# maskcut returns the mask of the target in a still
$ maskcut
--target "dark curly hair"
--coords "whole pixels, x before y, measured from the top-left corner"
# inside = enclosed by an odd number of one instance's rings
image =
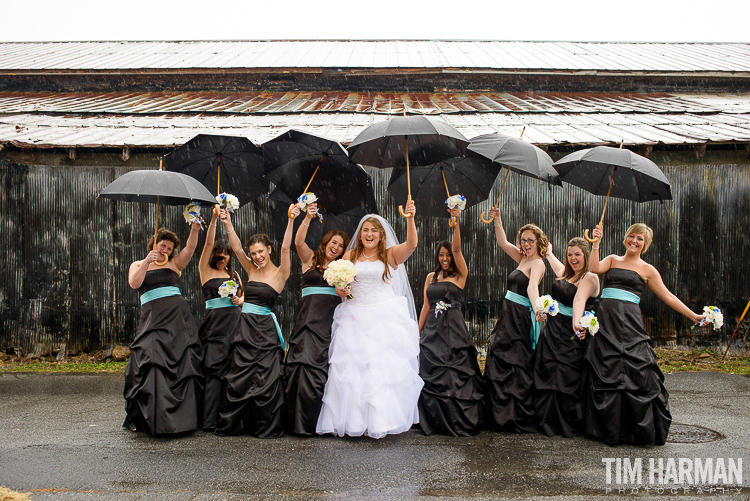
[[[178,254],[178,249],[181,244],[179,237],[172,231],[164,227],[157,229],[156,241],[152,235],[147,244],[147,251],[149,252],[154,249],[155,244],[164,240],[172,242],[174,245],[172,252],[168,258],[170,260]]]
[[[533,232],[535,236],[537,248],[538,253],[541,259],[546,259],[547,253],[547,247],[549,242],[544,232],[537,226],[533,224],[527,224],[519,229],[517,236],[517,244],[521,249],[521,236],[523,232],[528,230]]]
[[[452,244],[447,240],[439,243],[436,250],[434,262],[435,262],[435,266],[431,283],[438,283],[438,275],[442,274],[442,278],[452,277],[458,275],[458,271],[456,267],[452,249]],[[447,270],[443,271],[440,261],[440,252],[444,247],[451,257],[451,264]]]

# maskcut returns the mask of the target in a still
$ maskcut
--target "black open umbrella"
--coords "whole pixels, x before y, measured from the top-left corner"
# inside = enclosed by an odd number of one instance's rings
[[[462,156],[448,159],[428,166],[418,166],[410,168],[413,188],[412,194],[415,202],[419,207],[420,214],[437,217],[447,216],[446,198],[458,194],[465,197],[467,208],[486,200],[499,171],[500,167],[492,162],[480,157]],[[402,199],[408,196],[407,175],[405,166],[400,166],[393,169],[387,190],[395,199]]]
[[[267,179],[275,184],[294,203],[298,197],[310,189],[316,194],[318,206],[329,214],[340,214],[352,209],[362,207],[365,202],[364,188],[369,180],[369,176],[362,167],[350,161],[348,153],[338,142],[299,130],[292,129],[263,144],[262,148]]]
[[[487,159],[507,169],[503,183],[494,207],[498,207],[510,171],[541,180],[551,185],[562,186],[559,176],[552,167],[553,161],[546,152],[528,142],[521,140],[525,127],[518,138],[500,134],[490,134],[482,135],[472,139],[466,150],[468,156],[479,156]],[[492,221],[486,219],[483,211],[480,218],[486,225]]]
[[[99,193],[98,198],[106,198],[131,202],[153,203],[157,204],[155,227],[155,240],[158,229],[158,221],[159,205],[162,203],[166,205],[186,205],[194,202],[207,205],[213,205],[217,203],[211,192],[193,177],[183,174],[161,170],[161,161],[159,170],[141,170],[131,171],[117,178]],[[163,262],[154,264],[164,265],[168,260]],[[158,242],[154,241],[154,250]]]
[[[669,181],[661,170],[654,162],[627,149],[623,149],[621,144],[619,149],[606,146],[599,146],[574,152],[564,157],[553,164],[563,181],[579,187],[596,195],[607,196],[599,224],[603,224],[609,196],[638,202],[672,200]],[[584,235],[589,242],[595,242],[588,235],[588,229]]]
[[[310,223],[305,240],[306,244],[313,250],[318,247],[324,235],[332,230],[339,229],[352,236],[356,229],[361,218],[366,214],[377,213],[373,191],[370,186],[367,197],[370,201],[362,206],[354,208],[337,215],[327,213],[323,210],[320,211],[323,219],[322,223],[315,220]],[[277,241],[281,241],[287,226],[288,218],[284,210],[293,202],[287,195],[277,188],[271,192],[269,199],[273,220],[274,234]],[[304,219],[304,218],[299,216],[294,222],[295,233]]]
[[[393,117],[386,121],[377,123],[366,128],[350,143],[348,150],[352,161],[378,168],[390,168],[405,164],[407,179],[407,200],[411,200],[410,164],[424,166],[462,155],[469,142],[462,134],[444,121],[421,116],[413,116]],[[399,210],[403,217],[407,217],[400,205]]]
[[[262,194],[268,193],[268,182],[263,178],[264,170],[261,150],[245,137],[200,134],[166,155],[164,159],[166,170],[178,172],[191,176],[199,181],[210,190],[216,189],[216,195],[225,192],[236,195],[242,205]]]

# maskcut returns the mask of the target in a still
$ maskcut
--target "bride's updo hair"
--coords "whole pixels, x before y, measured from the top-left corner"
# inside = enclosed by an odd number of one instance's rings
[[[362,240],[362,228],[365,223],[371,223],[379,233],[380,237],[377,249],[377,256],[379,260],[386,264],[383,275],[383,280],[385,281],[390,278],[390,269],[388,265],[386,242],[386,233],[384,228],[378,219],[374,217],[370,217],[363,222],[359,229],[359,234],[355,235],[356,241],[356,245],[353,252],[352,261],[356,263],[359,257],[364,254],[364,246]]]

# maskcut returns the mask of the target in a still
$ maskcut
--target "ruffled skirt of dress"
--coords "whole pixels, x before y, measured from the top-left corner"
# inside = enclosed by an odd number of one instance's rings
[[[664,376],[657,364],[657,360],[643,325],[640,308],[635,304],[612,299],[602,299],[597,312],[601,330],[590,340],[585,358],[582,394],[584,432],[610,444],[631,443],[642,445],[663,445],[667,438],[671,421],[671,415],[668,404],[668,393],[664,385]]]
[[[203,428],[207,430],[215,429],[218,423],[219,411],[223,393],[224,378],[228,369],[230,361],[231,343],[235,336],[239,327],[241,312],[241,308],[229,308],[208,309],[199,331],[199,336],[204,347],[203,371],[205,376],[205,384],[203,408]]]
[[[175,296],[155,300],[145,304],[142,308],[136,336],[130,348],[131,353],[125,372],[125,383],[124,394],[127,416],[123,426],[145,432],[151,435],[180,433],[195,430],[199,425],[199,414],[203,389],[201,365],[202,361],[202,349],[198,334],[198,327],[183,297]]]
[[[580,398],[581,378],[584,357],[589,336],[582,341],[576,338],[570,339],[573,335],[571,316],[560,315],[548,317],[535,351],[534,394],[535,412],[540,431],[548,436],[559,435],[566,437],[581,435],[582,419],[582,411]]]
[[[434,310],[430,311],[420,339],[420,375],[425,383],[419,399],[420,427],[425,434],[430,435],[436,433],[454,436],[472,436],[479,433],[484,423],[484,407],[483,402],[485,385],[477,360],[477,353],[466,327],[463,315],[458,307],[439,314],[435,317]]]
[[[487,382],[487,425],[491,430],[521,433],[537,431],[534,414],[533,388],[534,350],[531,347],[530,333],[531,319],[529,308],[506,299],[499,319],[490,337],[490,343],[485,368],[485,378]]]
[[[409,316],[405,298],[396,297],[392,300],[374,305],[354,305],[349,302],[342,303],[335,311],[329,355],[329,371],[323,399],[323,404],[316,428],[319,434],[330,433],[338,435],[360,436],[365,434],[373,438],[380,438],[388,434],[397,434],[409,430],[419,419],[417,403],[423,383],[418,374],[419,336],[417,323]]]

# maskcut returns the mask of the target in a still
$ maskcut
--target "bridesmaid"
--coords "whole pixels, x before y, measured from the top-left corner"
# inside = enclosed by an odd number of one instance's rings
[[[558,279],[553,283],[551,295],[559,304],[559,315],[549,317],[543,329],[536,349],[534,379],[535,393],[534,398],[536,419],[541,432],[548,436],[559,435],[569,437],[581,435],[582,414],[580,398],[580,379],[587,340],[575,338],[574,326],[578,324],[585,310],[593,310],[595,297],[599,294],[599,281],[597,276],[589,271],[590,247],[584,238],[573,238],[568,243],[564,265],[553,255],[551,243],[547,249],[547,259]]]
[[[217,427],[225,374],[228,369],[231,343],[239,328],[243,298],[240,278],[232,265],[233,252],[228,240],[215,240],[219,212],[219,208],[215,207],[199,262],[199,269],[206,312],[198,333],[204,349],[203,370],[206,379],[203,402],[203,430],[212,431]],[[239,286],[238,292],[230,298],[222,298],[219,293],[219,288],[226,280],[234,280]]]
[[[232,224],[229,213],[222,209],[220,217],[226,228],[232,248],[249,277],[245,285],[240,328],[232,343],[231,354],[231,363],[225,379],[224,392],[216,434],[231,435],[247,434],[262,438],[275,438],[283,435],[282,408],[284,404],[283,363],[285,345],[276,317],[271,310],[277,297],[283,289],[290,273],[290,250],[293,228],[293,218],[299,215],[299,208],[294,204],[282,242],[280,266],[274,265],[275,252],[271,241],[266,234],[254,234],[247,242],[249,257],[245,252]]]
[[[653,236],[651,228],[639,222],[628,229],[623,242],[626,249],[624,256],[610,255],[600,261],[599,248],[603,234],[602,227],[598,226],[592,234],[596,240],[592,249],[590,268],[593,273],[604,274],[604,286],[597,311],[600,329],[589,343],[585,357],[582,390],[583,415],[585,432],[610,444],[626,442],[642,445],[663,445],[668,435],[671,419],[663,374],[659,368],[650,338],[644,327],[639,301],[647,287],[672,308],[696,323],[706,317],[692,311],[666,288],[658,271],[640,257],[650,246]]]
[[[341,230],[329,231],[322,239],[317,249],[313,251],[306,245],[305,240],[310,223],[315,220],[317,213],[317,204],[309,204],[306,215],[295,237],[295,245],[302,264],[302,297],[299,311],[294,329],[290,337],[286,363],[287,378],[285,384],[285,426],[288,431],[300,435],[315,435],[318,418],[322,404],[322,399],[328,374],[328,352],[331,339],[331,329],[334,311],[341,301],[335,290],[323,278],[323,273],[331,262],[340,259],[349,243],[349,236]]]
[[[489,429],[520,433],[536,431],[533,398],[533,382],[534,352],[539,332],[539,324],[545,317],[543,313],[537,310],[535,303],[539,296],[538,284],[544,276],[546,252],[548,241],[541,229],[533,224],[524,225],[518,232],[518,246],[508,241],[500,217],[499,209],[493,207],[489,214],[494,221],[497,244],[519,265],[508,277],[508,288],[499,318],[490,338],[490,345],[486,362],[485,377],[488,383],[487,401]]]
[[[197,244],[200,223],[193,223],[184,251],[176,254],[181,242],[176,234],[165,228],[159,229],[155,239],[157,243],[154,251],[154,237],[147,243],[148,255],[142,260],[133,262],[130,266],[128,280],[130,287],[140,292],[141,314],[125,372],[124,396],[127,416],[123,426],[132,431],[143,431],[150,435],[181,433],[197,429],[199,424],[198,407],[203,390],[201,369],[202,351],[197,325],[187,303],[180,293],[179,280],[182,271],[191,259]],[[156,265],[165,259],[169,260],[162,266]]]
[[[452,243],[445,241],[438,245],[435,258],[435,270],[427,276],[424,288],[424,301],[419,320],[420,340],[419,375],[425,381],[418,403],[420,428],[425,435],[437,433],[454,436],[472,436],[479,433],[484,421],[483,411],[484,383],[477,359],[477,352],[467,329],[461,308],[461,298],[468,274],[467,264],[462,254],[460,240],[459,209],[452,209],[451,214],[455,221]]]

